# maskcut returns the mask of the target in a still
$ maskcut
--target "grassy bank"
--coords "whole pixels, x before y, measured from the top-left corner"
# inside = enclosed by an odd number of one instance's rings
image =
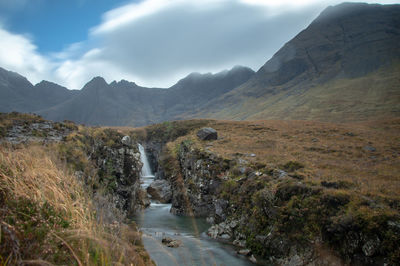
[[[103,182],[99,170],[86,154],[90,145],[89,140],[105,139],[111,147],[119,136],[103,129],[92,129],[74,126],[75,131],[61,142],[43,144],[43,142],[12,145],[8,143],[1,143],[0,151],[0,265],[144,265],[152,265],[151,260],[141,244],[141,236],[134,224],[126,221],[116,208],[108,194],[107,183]],[[30,124],[44,122],[39,117],[19,114],[13,115],[2,115],[0,123],[3,129],[10,129],[14,125],[25,125],[28,129]],[[104,221],[104,211],[111,213],[114,221]],[[113,172],[105,173],[111,177]],[[83,143],[78,141],[88,140]]]

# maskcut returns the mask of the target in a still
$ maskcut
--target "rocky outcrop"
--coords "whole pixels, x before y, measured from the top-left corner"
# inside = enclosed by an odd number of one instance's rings
[[[203,128],[198,131],[197,134],[196,134],[199,139],[204,140],[216,140],[218,139],[218,135],[216,130],[208,127],[209,128]]]
[[[164,237],[162,240],[162,244],[166,245],[168,247],[175,248],[179,247],[182,243],[180,240],[174,239],[168,237]]]
[[[140,154],[136,145],[132,144],[129,137],[116,134],[117,139],[111,146],[101,140],[93,140],[94,142],[89,155],[91,159],[99,169],[98,171],[99,177],[99,181],[114,198],[114,202],[118,208],[126,212],[128,215],[133,214],[136,209],[142,205],[140,198],[140,173],[142,165],[140,158]]]
[[[13,119],[12,122],[8,128],[0,130],[2,132],[0,142],[6,142],[14,144],[26,143],[31,142],[43,142],[41,143],[57,142],[61,141],[74,130],[78,128],[72,123],[56,123],[49,121],[44,121],[41,117],[37,116],[32,116],[34,120],[32,121]],[[15,116],[22,115],[15,113]]]
[[[221,207],[222,205],[218,197],[221,191],[221,187],[223,180],[223,171],[229,167],[229,161],[224,161],[216,156],[208,155],[200,151],[191,148],[190,143],[181,143],[178,155],[182,178],[174,181],[173,186],[174,189],[173,194],[171,212],[178,215],[192,215],[198,217],[207,217],[212,213],[216,213],[217,206]],[[221,216],[216,215],[217,221],[224,218],[223,212],[220,211]],[[184,190],[180,185],[182,181],[184,185]]]
[[[170,183],[166,180],[162,179],[164,180],[159,179],[151,183],[147,189],[147,193],[150,195],[152,200],[156,200],[162,203],[170,203],[172,199],[172,192]]]
[[[400,239],[400,231],[398,226],[400,219],[395,213],[369,199],[351,193],[348,186],[326,186],[327,182],[320,185],[301,181],[291,168],[284,168],[288,172],[278,169],[268,169],[262,165],[252,165],[242,159],[234,160],[225,160],[211,153],[195,148],[189,140],[180,143],[176,159],[178,163],[179,172],[166,171],[166,177],[170,178],[173,192],[171,213],[182,215],[190,215],[200,217],[207,217],[207,221],[212,224],[207,233],[212,238],[232,243],[242,250],[249,250],[248,254],[255,254],[250,258],[262,257],[277,265],[320,265],[339,264],[370,265],[378,263],[391,263],[395,265],[398,257],[395,246]]]

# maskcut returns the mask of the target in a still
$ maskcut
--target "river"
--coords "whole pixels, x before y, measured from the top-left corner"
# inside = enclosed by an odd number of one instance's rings
[[[143,234],[142,236],[143,242],[145,248],[157,265],[161,266],[178,265],[225,265],[229,266],[240,265],[253,265],[244,257],[236,254],[234,248],[230,245],[210,239],[205,233],[210,225],[206,223],[205,219],[177,216],[170,213],[171,204],[161,204],[152,202],[149,208],[137,213],[135,220]],[[145,190],[154,179],[154,175],[151,172],[143,146],[139,145],[143,166],[141,175],[142,177],[142,188]],[[162,237],[170,237],[170,238],[179,240],[183,243],[177,248],[171,248],[166,246],[161,243]]]

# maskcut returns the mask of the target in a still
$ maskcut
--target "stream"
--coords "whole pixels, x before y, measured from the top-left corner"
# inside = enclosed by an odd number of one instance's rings
[[[171,204],[163,204],[152,202],[150,207],[139,212],[135,215],[135,220],[141,230],[143,243],[145,248],[154,262],[159,266],[180,265],[227,265],[231,266],[236,265],[253,265],[245,257],[238,255],[231,245],[223,243],[210,239],[205,232],[210,226],[204,219],[189,217],[177,216],[170,213]],[[152,173],[143,147],[139,144],[139,148],[143,165],[141,174],[142,184],[142,188],[145,189],[154,181],[154,176]],[[170,237],[170,238],[179,240],[183,243],[177,248],[171,248],[166,246],[161,243],[162,237]]]

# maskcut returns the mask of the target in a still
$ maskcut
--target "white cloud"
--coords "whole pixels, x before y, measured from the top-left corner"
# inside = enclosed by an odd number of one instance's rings
[[[66,49],[57,53],[44,56],[39,53],[31,39],[26,36],[9,33],[0,26],[0,49],[7,53],[0,53],[0,66],[21,73],[34,82],[45,79],[57,82],[72,89],[79,89],[94,76],[102,76],[109,81],[123,79],[134,81],[140,85],[168,87],[190,72],[216,72],[237,65],[249,66],[256,70],[264,64],[280,47],[308,25],[325,7],[343,2],[340,0],[297,0],[201,0],[144,0],[138,3],[131,3],[109,11],[104,14],[101,23],[88,32],[88,39],[71,45]],[[379,3],[399,3],[400,1],[383,0]]]
[[[52,76],[52,71],[54,64],[47,58],[41,55],[37,52],[37,48],[27,36],[12,34],[7,31],[0,26],[0,52],[0,66],[9,70],[17,72],[29,78],[33,82],[38,82]]]

